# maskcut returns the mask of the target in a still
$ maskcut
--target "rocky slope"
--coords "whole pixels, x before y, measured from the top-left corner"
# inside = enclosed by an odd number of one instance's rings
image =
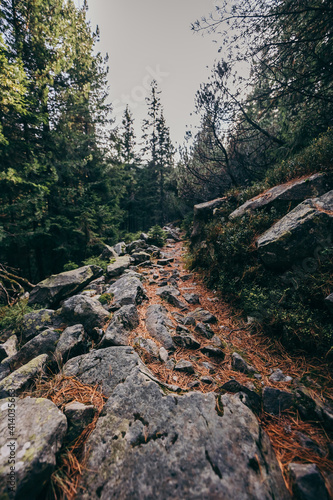
[[[37,285],[30,296],[30,302],[44,308],[24,316],[22,338],[9,337],[0,347],[0,395],[1,399],[0,434],[0,498],[37,499],[46,498],[52,476],[57,477],[64,452],[69,449],[74,453],[78,442],[85,453],[79,481],[72,489],[61,488],[65,498],[170,499],[248,499],[329,498],[332,448],[328,437],[333,430],[333,411],[329,400],[323,397],[314,380],[306,388],[299,376],[304,367],[267,346],[267,340],[251,333],[251,327],[238,320],[218,295],[207,291],[193,274],[186,272],[183,260],[184,251],[179,232],[170,226],[166,246],[162,251],[148,244],[144,233],[141,239],[126,246],[121,243],[103,253],[106,259],[116,256],[103,277],[100,268],[89,266],[52,277]],[[91,394],[91,399],[80,397],[82,389]],[[288,447],[295,451],[286,459],[285,452]],[[303,420],[295,425],[296,414]],[[75,477],[71,468],[67,477]]]

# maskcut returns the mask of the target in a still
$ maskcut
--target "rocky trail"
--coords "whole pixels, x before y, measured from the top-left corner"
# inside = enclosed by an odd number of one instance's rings
[[[320,500],[331,498],[333,487],[333,446],[331,442],[333,426],[332,385],[329,372],[323,362],[289,355],[277,341],[253,332],[251,323],[244,322],[218,294],[206,289],[200,277],[186,269],[186,249],[177,228],[169,227],[167,243],[162,250],[148,244],[145,237],[126,246],[120,243],[113,248],[106,247],[104,258],[113,259],[103,277],[99,268],[88,266],[52,277],[37,285],[30,294],[29,303],[45,307],[24,316],[21,340],[8,332],[8,340],[0,346],[0,394],[1,400],[0,441],[0,498],[37,499],[49,498],[108,499],[269,499],[282,500],[292,498]],[[15,458],[12,490],[9,462],[11,452]]]

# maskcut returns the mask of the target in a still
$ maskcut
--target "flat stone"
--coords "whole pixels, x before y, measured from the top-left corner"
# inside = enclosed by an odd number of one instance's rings
[[[155,304],[148,307],[145,321],[147,330],[149,334],[159,342],[168,350],[174,350],[175,348],[171,335],[173,329],[173,325],[170,319],[168,318],[166,309],[160,305]]]
[[[239,217],[250,211],[254,211],[266,207],[277,204],[282,201],[302,201],[306,199],[325,194],[330,188],[331,182],[325,173],[317,173],[302,179],[298,179],[273,187],[262,194],[250,199],[229,215],[229,219],[233,219]]]
[[[82,324],[85,330],[90,336],[93,335],[94,329],[97,328],[103,327],[109,318],[109,314],[99,301],[94,298],[77,295],[66,300],[63,304],[61,315],[67,320],[70,325],[78,324]]]
[[[197,321],[204,323],[217,323],[217,318],[212,314],[208,311],[201,308],[197,308],[192,312],[188,314],[188,317],[192,317],[193,318]]]
[[[187,308],[186,304],[182,302],[177,298],[180,294],[180,293],[175,287],[171,286],[166,286],[159,289],[161,290],[156,291],[156,295],[161,297],[161,298],[165,300],[172,305],[181,309]]]
[[[178,347],[192,349],[199,349],[200,347],[200,343],[195,340],[191,335],[181,334],[183,335],[176,335],[172,336],[173,343]]]
[[[8,397],[13,393],[16,395],[20,394],[31,386],[36,378],[38,376],[42,373],[49,358],[47,354],[41,354],[41,355],[33,359],[28,363],[22,366],[6,377],[0,381],[0,399]]]
[[[125,255],[123,256],[119,256],[117,257],[115,262],[107,266],[107,277],[108,279],[119,276],[124,273],[125,270],[128,269],[132,262],[130,257],[129,255]]]
[[[329,500],[329,496],[325,484],[325,482],[316,464],[302,464],[292,463],[288,466],[292,483],[292,487],[295,498],[302,500]]]
[[[134,305],[125,305],[115,312],[106,330],[101,342],[98,347],[103,348],[113,346],[129,345],[129,338],[131,330],[135,329],[139,324],[139,318],[138,314],[137,309]]]
[[[44,309],[32,312],[24,315],[23,319],[22,330],[22,338],[24,342],[29,341],[43,331],[47,329],[52,327],[54,323],[60,324],[61,320],[59,319],[57,314],[54,310],[50,309]]]
[[[150,254],[146,252],[140,251],[142,252],[135,252],[131,254],[131,258],[133,262],[137,265],[141,265],[149,262],[151,266],[152,265],[150,262]]]
[[[215,381],[212,377],[206,376],[202,376],[200,379],[201,382],[208,385],[214,385],[216,382]]]
[[[203,362],[201,363],[204,368],[208,370],[212,374],[214,374],[216,371],[215,366],[208,362]]]
[[[175,365],[174,369],[177,371],[183,372],[186,373],[191,374],[195,373],[194,368],[191,362],[185,360],[181,360]]]
[[[134,338],[133,345],[139,347],[141,351],[142,349],[152,356],[158,358],[159,354],[159,349],[155,342],[154,341],[150,339],[146,339],[141,337]]]
[[[89,265],[80,268],[54,275],[37,284],[35,288],[30,293],[28,304],[30,305],[39,304],[47,308],[51,308],[58,305],[60,301],[83,290],[90,282],[97,278],[103,273],[102,268],[93,265]]]
[[[225,354],[223,350],[219,348],[212,346],[206,346],[201,349],[201,351],[202,353],[207,356],[211,358],[216,358],[220,360],[224,360],[225,356]]]
[[[221,348],[224,347],[224,344],[220,338],[216,335],[214,335],[211,339],[212,343],[214,346],[215,347]]]
[[[174,258],[163,258],[165,259],[160,259],[157,261],[157,265],[163,266],[167,266],[172,265],[170,264],[174,262]]]
[[[195,327],[195,332],[200,335],[208,339],[212,339],[214,337],[214,333],[210,326],[207,324],[206,324],[199,322]]]
[[[52,355],[55,351],[57,343],[60,337],[60,332],[53,330],[49,329],[44,331],[25,344],[17,353],[3,361],[3,363],[10,367],[10,371],[15,370],[24,365],[38,356],[44,354]]]
[[[194,293],[185,293],[184,292],[183,297],[189,304],[194,304],[192,305],[199,304],[200,304],[200,299],[199,295],[198,295]]]
[[[159,359],[164,363],[166,363],[168,361],[169,357],[167,350],[163,347],[162,346],[159,350]]]
[[[224,413],[218,414],[216,410],[217,404],[215,395],[192,392],[179,396],[175,394],[165,394],[157,383],[140,374],[134,373],[115,389],[104,407],[103,415],[99,420],[87,443],[89,454],[77,497],[83,500],[92,500],[113,498],[126,499],[151,499],[160,498],[164,500],[185,499],[227,499],[238,500],[273,499],[286,500],[290,499],[279,467],[267,436],[252,413],[240,400],[237,395],[225,395],[219,398],[218,406]]]
[[[87,352],[88,348],[88,339],[83,326],[84,325],[79,324],[66,328],[62,333],[56,346],[55,355],[56,359],[60,358],[64,363],[68,361],[68,359],[81,355]]]
[[[15,499],[34,499],[39,498],[56,466],[56,455],[62,445],[67,429],[67,420],[61,411],[48,399],[24,398],[26,399],[10,398],[10,400],[5,400],[1,402],[0,423],[0,498],[5,499],[15,498],[7,488],[7,481],[10,468],[8,461],[11,449],[7,446],[13,441],[15,442],[15,476],[16,482]],[[8,425],[8,414],[15,404],[15,439],[10,435]]]
[[[267,231],[257,239],[256,243],[260,257],[266,266],[279,269],[287,268],[291,266],[294,262],[307,257],[312,258],[320,241],[324,241],[330,233],[333,217],[333,190],[318,198],[310,199],[303,202],[276,223]]]
[[[11,335],[7,340],[7,341],[0,345],[0,349],[1,357],[0,361],[1,363],[4,359],[9,358],[13,356],[17,353],[18,347],[18,340],[16,335]]]
[[[265,387],[263,391],[263,407],[265,412],[274,415],[278,415],[284,411],[288,410],[292,408],[294,404],[294,398],[291,393],[270,387]]]
[[[284,374],[280,369],[277,369],[270,375],[269,380],[275,382],[290,382],[292,381],[292,377],[286,376]]]
[[[63,372],[65,376],[73,376],[77,378],[85,384],[92,385],[100,384],[104,395],[109,396],[117,385],[126,379],[133,369],[139,366],[140,361],[139,357],[132,347],[122,347],[111,347],[95,351],[91,351],[85,355],[79,356],[70,360],[64,365]]]
[[[107,293],[112,293],[114,296],[114,302],[118,308],[122,306],[132,304],[137,305],[141,304],[144,299],[146,299],[146,293],[144,288],[140,280],[135,276],[131,276],[130,274],[126,274],[120,278],[108,288]]]
[[[78,438],[84,430],[93,420],[95,415],[96,409],[93,405],[86,405],[77,401],[66,404],[64,408],[64,413],[67,418],[68,422],[68,431],[65,439],[69,442],[71,442]]]
[[[255,368],[250,365],[236,352],[235,352],[233,353],[232,354],[232,369],[239,372],[243,373],[248,374],[254,373],[256,371]]]
[[[116,259],[118,257],[118,253],[116,252],[114,248],[106,244],[104,244],[104,247],[102,252],[100,256],[99,257],[104,260],[108,261],[112,259]]]

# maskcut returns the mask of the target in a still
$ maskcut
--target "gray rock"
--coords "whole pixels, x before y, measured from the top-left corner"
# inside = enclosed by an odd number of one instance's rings
[[[271,228],[258,238],[256,242],[260,257],[266,266],[270,267],[283,268],[289,267],[294,262],[307,257],[313,257],[316,248],[320,241],[327,240],[328,235],[330,235],[332,230],[333,210],[333,190],[319,198],[311,199],[305,201],[299,205],[271,227]]]
[[[181,335],[176,335],[172,336],[173,343],[178,347],[192,349],[199,349],[200,347],[200,343],[196,341],[196,339],[190,335],[183,334]]]
[[[207,222],[213,218],[214,209],[222,207],[226,202],[226,198],[217,198],[217,199],[196,205],[194,206],[193,229],[191,235],[191,240],[193,241],[199,238]]]
[[[39,304],[47,308],[51,308],[58,305],[60,301],[84,289],[86,285],[101,275],[103,272],[101,268],[93,265],[89,265],[73,270],[55,275],[48,278],[37,284],[35,288],[30,293],[28,305]]]
[[[124,242],[120,242],[113,246],[115,251],[119,256],[124,254],[126,250],[126,243]]]
[[[0,381],[0,398],[5,398],[11,396],[12,392],[13,394],[18,395],[31,386],[36,378],[38,376],[42,373],[48,360],[48,354],[42,354],[21,367]]]
[[[119,256],[115,259],[117,260],[111,264],[110,263],[107,267],[107,277],[108,279],[119,276],[119,275],[123,274],[126,269],[128,269],[131,264],[131,258],[127,255],[123,255],[125,256]]]
[[[270,387],[265,387],[262,394],[263,402],[263,407],[265,412],[274,415],[278,415],[284,411],[291,409],[294,405],[294,398],[291,393]]]
[[[172,305],[178,308],[182,309],[187,308],[186,304],[182,302],[177,298],[180,294],[180,293],[175,287],[171,286],[165,286],[160,289],[160,290],[156,291],[156,295],[160,296],[161,298],[165,300]]]
[[[156,359],[159,355],[159,349],[154,341],[150,339],[146,339],[141,337],[138,337],[134,339],[133,344],[134,347],[139,347],[141,351],[142,349],[152,356],[156,357]]]
[[[183,297],[189,304],[200,304],[200,299],[199,295],[198,295],[194,293],[185,293],[184,292]]]
[[[46,354],[50,355],[54,353],[56,348],[56,344],[60,336],[60,332],[53,330],[49,329],[44,331],[28,342],[14,355],[8,358],[3,362],[9,367],[11,371],[15,370],[24,365],[38,356],[42,354]]]
[[[56,359],[61,359],[64,363],[68,361],[68,359],[81,355],[87,352],[88,348],[87,339],[84,329],[83,325],[79,324],[66,328],[62,333],[56,346],[55,355]]]
[[[248,374],[254,373],[256,370],[250,365],[236,352],[232,353],[232,369],[239,372],[243,373]]]
[[[333,410],[328,402],[324,403],[318,398],[313,398],[305,387],[298,387],[295,392],[295,403],[298,410],[301,416],[305,420],[317,420],[321,421],[324,427],[329,431],[333,430]]]
[[[183,320],[183,324],[187,326],[195,326],[196,322],[194,318],[190,316],[186,316]]]
[[[21,399],[15,398],[15,425],[14,438],[10,435],[8,427],[8,415],[13,404],[12,399],[2,402],[0,417],[0,497],[4,499],[14,498],[20,500],[34,499],[38,498],[55,468],[56,462],[56,454],[61,447],[67,428],[66,418],[62,413],[50,400],[30,398]],[[8,462],[10,451],[15,453],[15,466],[16,486],[15,497],[7,488],[7,478],[11,471]],[[14,441],[13,450],[7,445]]]
[[[209,373],[214,374],[216,371],[215,366],[208,362],[203,362],[201,363],[204,368],[210,371],[209,372]]]
[[[267,436],[261,429],[256,418],[237,396],[224,395],[220,399],[218,408],[223,409],[223,416],[216,412],[216,399],[214,395],[194,392],[180,396],[164,393],[157,384],[140,373],[135,372],[116,387],[104,408],[104,412],[85,447],[90,450],[78,497],[83,500],[92,500],[114,498],[133,500],[158,498],[163,500],[180,499],[231,499],[236,500],[273,499],[286,500],[290,498],[286,488],[277,462]]]
[[[11,335],[7,340],[7,341],[0,345],[4,356],[0,362],[5,359],[5,358],[14,356],[17,353],[18,349],[18,340],[16,335]]]
[[[202,322],[198,323],[197,324],[195,328],[195,332],[200,335],[208,339],[212,339],[214,337],[214,333],[210,326],[208,324],[200,323]]]
[[[82,296],[83,295],[76,295],[66,300],[63,305],[61,312],[62,315],[71,325],[76,324],[82,324],[85,330],[90,336],[94,334],[94,328],[100,328],[106,323],[109,318],[109,314],[99,301],[94,298]]]
[[[207,376],[202,376],[200,379],[201,382],[208,385],[212,385],[216,384],[215,380],[211,377]]]
[[[173,327],[172,321],[168,318],[166,309],[160,305],[152,305],[148,307],[145,321],[147,330],[149,334],[159,342],[168,350],[174,350],[174,344],[172,339],[171,334]]]
[[[142,249],[146,249],[148,245],[147,244],[145,240],[144,240],[141,239],[130,242],[126,247],[126,253],[131,254],[139,251]]]
[[[333,293],[330,294],[330,295],[325,298],[325,303],[329,310],[333,313]]]
[[[259,395],[254,391],[243,385],[234,379],[229,380],[229,381],[222,385],[221,389],[233,393],[242,393],[246,395],[246,399],[243,400],[244,404],[254,411],[255,413],[259,413],[261,409],[261,399]]]
[[[54,321],[59,326],[61,321],[59,317],[55,311],[51,309],[44,309],[32,312],[24,315],[23,319],[22,330],[22,338],[25,343],[43,331],[53,326]]]
[[[133,369],[139,366],[140,361],[139,357],[135,352],[132,347],[122,347],[111,347],[95,351],[91,351],[85,355],[79,356],[68,361],[64,366],[63,371],[65,376],[74,376],[84,383],[91,385],[101,384],[102,392],[108,397],[117,385],[126,379]]]
[[[332,183],[332,179],[329,179],[327,174],[323,173],[318,173],[302,179],[298,179],[284,184],[273,187],[262,194],[251,199],[246,202],[233,212],[230,214],[229,218],[232,219],[239,217],[250,211],[254,211],[265,207],[278,205],[279,202],[284,201],[300,201],[325,194],[329,190]]]
[[[100,256],[101,259],[108,261],[112,259],[116,259],[118,257],[118,253],[116,252],[114,248],[106,244],[105,244],[102,252]]]
[[[185,373],[192,374],[195,372],[192,363],[186,360],[181,360],[175,365],[174,369],[177,371],[183,372]]]
[[[201,351],[202,353],[207,356],[211,358],[215,358],[220,360],[224,360],[225,356],[225,354],[223,350],[219,348],[212,346],[206,346],[201,349]]]
[[[212,314],[208,311],[205,310],[201,308],[197,308],[192,312],[187,315],[187,317],[193,318],[196,322],[197,321],[204,323],[217,323],[217,318]]]
[[[180,277],[183,282],[190,280],[193,276],[193,274],[187,274],[185,275],[184,275]]]
[[[117,311],[114,314],[107,328],[100,344],[99,343],[99,348],[104,348],[110,346],[114,346],[129,345],[129,339],[130,331],[136,328],[139,324],[139,319],[137,309],[134,305],[127,305],[122,307]]]
[[[159,350],[159,358],[163,363],[167,363],[169,356],[167,350],[163,347],[162,346]]]
[[[162,266],[169,266],[174,262],[174,258],[163,258],[165,259],[160,259],[157,261],[157,265]]]
[[[216,335],[215,335],[211,338],[212,344],[215,346],[213,347],[217,347],[221,348],[225,345],[224,344],[220,338]]]
[[[165,366],[167,369],[173,371],[176,364],[175,360],[174,359],[170,359],[166,362]]]
[[[144,288],[140,280],[136,276],[132,276],[130,273],[125,275],[119,279],[108,288],[107,293],[113,293],[114,297],[114,302],[116,306],[120,307],[126,305],[132,304],[136,305],[141,304],[144,299],[146,299],[146,293]]]
[[[66,437],[67,442],[71,442],[78,438],[87,426],[93,421],[95,414],[96,410],[93,405],[86,405],[82,403],[78,402],[72,402],[65,405],[64,413],[67,418],[68,424],[68,431]]]
[[[269,380],[275,382],[290,382],[292,381],[292,377],[289,376],[285,376],[283,372],[279,369],[277,369],[270,375]]]
[[[324,480],[318,468],[315,464],[301,464],[291,463],[288,468],[289,468],[293,492],[296,498],[300,500],[329,500],[329,496],[325,484]]]
[[[182,324],[183,324],[185,316],[183,314],[176,312],[172,312],[171,314],[173,317],[177,322],[177,323]]]
[[[167,238],[173,240],[177,242],[181,241],[179,229],[175,229],[169,226],[165,226],[164,225],[163,230],[167,235]]]
[[[142,252],[135,252],[131,254],[131,258],[133,262],[137,265],[140,265],[146,262],[150,262],[150,254],[146,252],[140,251]]]
[[[297,439],[303,448],[305,448],[316,454],[321,457],[324,457],[326,454],[324,450],[313,440],[307,435],[304,434],[300,432],[295,432]]]

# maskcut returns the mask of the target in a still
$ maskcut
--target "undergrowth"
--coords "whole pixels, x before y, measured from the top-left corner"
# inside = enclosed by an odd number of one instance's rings
[[[315,140],[310,146],[290,160],[282,162],[269,172],[265,180],[241,191],[237,189],[230,192],[224,205],[220,208],[214,220],[206,224],[200,240],[190,247],[190,268],[201,270],[207,284],[221,291],[225,299],[229,299],[234,306],[244,311],[244,315],[269,334],[277,336],[290,348],[302,349],[333,358],[331,349],[333,337],[332,316],[325,305],[324,300],[333,290],[333,250],[330,235],[319,244],[319,251],[305,259],[296,262],[291,269],[284,272],[266,269],[259,258],[255,245],[256,238],[267,230],[278,220],[295,207],[298,203],[280,203],[277,208],[269,208],[229,221],[228,216],[238,206],[272,186],[318,171],[323,172],[331,172],[333,168],[333,130],[329,129],[327,133]]]

